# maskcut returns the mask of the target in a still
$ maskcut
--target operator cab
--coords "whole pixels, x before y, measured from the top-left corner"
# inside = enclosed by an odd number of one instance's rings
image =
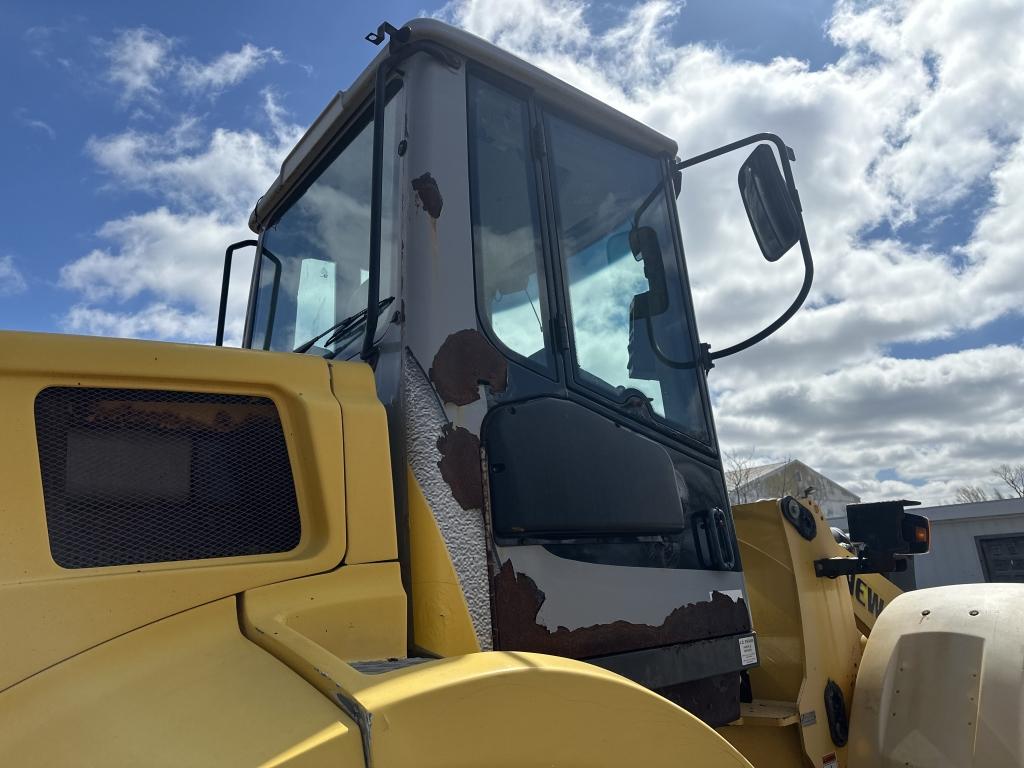
[[[367,39],[388,45],[349,90],[336,96],[284,162],[280,176],[258,203],[249,223],[259,240],[245,326],[244,347],[369,362],[389,418],[400,544],[411,608],[410,653],[448,655],[491,649],[535,651],[584,659],[634,678],[717,725],[738,716],[741,672],[758,662],[706,381],[713,356],[698,339],[675,202],[682,168],[674,142],[478,38],[435,21],[419,19],[400,29],[385,25]],[[789,166],[789,151],[775,136],[763,135],[708,153],[707,158],[756,143],[738,182],[764,256],[777,258],[799,240],[810,263]],[[762,141],[775,142],[786,176],[782,178],[773,152]],[[431,565],[440,541],[449,562]]]

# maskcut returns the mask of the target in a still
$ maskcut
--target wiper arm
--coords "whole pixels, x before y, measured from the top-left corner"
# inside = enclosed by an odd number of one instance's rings
[[[293,353],[305,353],[323,337],[332,334],[330,338],[325,342],[324,347],[338,341],[358,323],[365,320],[368,308],[364,308],[329,327],[320,333],[294,349]],[[378,314],[388,307],[394,301],[394,297],[389,297],[378,302],[377,309]]]

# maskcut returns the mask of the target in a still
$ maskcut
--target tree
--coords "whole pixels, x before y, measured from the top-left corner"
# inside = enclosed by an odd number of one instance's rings
[[[1024,498],[1024,464],[1019,464],[1011,466],[1010,464],[1003,464],[992,469],[992,473],[1008,485],[1017,497]]]
[[[751,447],[748,452],[736,451],[724,451],[727,488],[731,502],[735,504],[744,504],[750,502],[753,489],[750,487],[754,474],[755,467],[754,462],[755,448]]]
[[[989,497],[985,490],[979,486],[968,485],[956,488],[956,501],[959,503],[971,503],[987,501]]]
[[[792,496],[796,498],[805,497],[807,488],[806,479],[799,476],[800,472],[792,456],[786,456],[783,460],[779,470],[766,477],[764,484],[764,490],[769,498],[782,498],[786,496]]]

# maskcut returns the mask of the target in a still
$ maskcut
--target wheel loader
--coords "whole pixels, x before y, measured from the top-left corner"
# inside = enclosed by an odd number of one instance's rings
[[[380,52],[349,89],[336,95],[289,155],[248,221],[255,237],[227,247],[216,346],[20,333],[0,334],[4,436],[0,443],[0,764],[7,766],[802,766],[1022,766],[1024,587],[995,583],[902,593],[885,576],[928,548],[929,524],[897,501],[850,506],[850,540],[840,545],[814,500],[788,497],[730,507],[706,379],[716,361],[763,341],[797,311],[811,288],[812,262],[792,167],[796,155],[779,136],[765,132],[680,161],[674,141],[476,37],[430,19],[367,34]],[[680,232],[677,196],[693,166],[734,153],[740,199],[761,255],[772,262],[799,245],[806,273],[801,291],[774,323],[742,342],[716,351],[699,340]],[[232,259],[249,246],[256,251],[240,349],[223,347]]]

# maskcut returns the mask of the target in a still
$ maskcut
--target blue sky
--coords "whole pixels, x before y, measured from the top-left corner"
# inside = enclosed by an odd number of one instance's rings
[[[1021,205],[1024,201],[1024,54],[1013,31],[1024,27],[1024,0],[951,4],[936,0],[838,0],[580,2],[576,0],[457,0],[445,6],[304,2],[282,9],[281,3],[6,3],[0,13],[0,62],[7,76],[0,130],[4,227],[0,233],[0,328],[105,334],[203,342],[211,340],[223,245],[246,236],[245,218],[290,146],[337,90],[346,87],[375,53],[362,36],[380,23],[436,13],[501,45],[677,139],[685,156],[760,130],[778,130],[797,151],[796,171],[818,269],[809,307],[771,341],[719,365],[711,377],[722,444],[768,461],[795,455],[866,497],[909,495],[942,502],[965,482],[992,486],[990,466],[1024,460],[1024,377]],[[800,285],[798,262],[759,263],[735,219],[734,167],[688,175],[680,205],[701,334],[715,346],[725,346],[769,321]]]
[[[0,256],[9,256],[29,289],[6,295],[0,303],[0,328],[60,332],[66,311],[77,297],[58,285],[60,267],[102,243],[95,235],[102,223],[153,206],[154,195],[120,186],[99,168],[86,149],[89,140],[130,129],[151,130],[176,114],[188,112],[207,124],[237,130],[265,121],[261,91],[271,87],[294,124],[308,126],[337,89],[345,88],[374,54],[362,37],[384,19],[394,22],[441,10],[414,3],[350,4],[342,11],[335,2],[302,2],[297,13],[281,13],[280,3],[251,2],[242,14],[235,4],[47,3],[6,3],[0,32],[0,62],[8,76],[9,110],[0,119],[0,158],[8,176],[0,192],[9,225],[0,237]],[[838,51],[823,32],[832,6],[820,0],[765,3],[748,0],[692,0],[670,36],[677,43],[701,41],[725,47],[755,61],[789,54],[822,66],[835,58]],[[282,61],[272,60],[232,87],[214,94],[181,91],[162,82],[152,102],[123,98],[123,87],[109,81],[109,50],[120,34],[133,29],[149,30],[171,39],[169,56],[207,63],[246,44],[279,50]],[[594,5],[591,16],[595,30],[612,25],[623,15],[622,4]]]

